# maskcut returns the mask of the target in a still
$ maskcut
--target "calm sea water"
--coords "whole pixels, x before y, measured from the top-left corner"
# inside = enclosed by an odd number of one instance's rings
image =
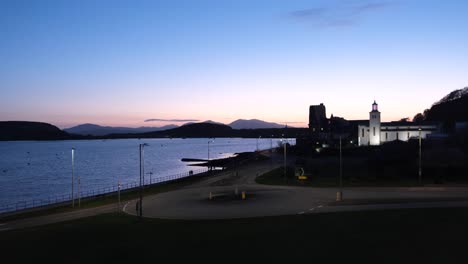
[[[139,178],[139,144],[148,142],[149,146],[145,147],[144,154],[146,179],[151,171],[153,178],[187,172],[198,168],[181,161],[182,158],[192,158],[207,159],[209,145],[210,159],[232,156],[235,153],[257,150],[257,141],[259,149],[268,149],[272,144],[275,148],[279,139],[262,138],[258,139],[223,138],[215,139],[209,144],[209,139],[143,139],[87,140],[65,141],[16,141],[0,142],[0,205],[12,204],[21,201],[52,198],[58,195],[71,194],[71,174],[72,170],[71,159],[71,149],[75,147],[75,176],[80,176],[82,192],[105,187],[116,186],[119,181],[123,184],[137,182]],[[289,139],[290,144],[295,144],[295,139]]]

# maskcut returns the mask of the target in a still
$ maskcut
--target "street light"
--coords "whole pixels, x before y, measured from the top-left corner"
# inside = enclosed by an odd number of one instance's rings
[[[273,144],[273,135],[271,135],[270,148],[270,152],[274,151],[273,150],[272,146]]]
[[[208,162],[210,159],[210,143],[214,142],[211,140],[209,140],[208,143]]]
[[[209,164],[210,158],[210,143],[214,142],[214,140],[209,140],[208,143],[208,170],[211,170],[211,168]]]
[[[118,212],[120,212],[121,204],[120,196],[121,184],[120,179],[118,182]]]
[[[337,192],[337,196],[336,200],[339,201],[343,200],[342,199],[342,191],[343,187],[342,180],[342,144],[341,135],[339,138],[339,191]]]
[[[72,204],[73,209],[74,207],[74,153],[75,149],[73,147],[71,151],[72,161],[72,188],[71,192]]]
[[[142,211],[143,193],[143,188],[144,182],[142,183],[144,180],[144,146],[150,146],[146,143],[142,144],[139,144],[140,156],[140,179],[139,198],[139,217],[142,217],[143,209]]]
[[[153,172],[150,172],[146,174],[150,175],[150,179],[149,184],[152,184],[152,176]]]
[[[285,179],[287,179],[286,174],[286,165],[287,161],[286,150],[286,145],[285,141],[287,141],[282,139],[281,142],[282,140],[284,151],[284,175]]]
[[[422,144],[421,139],[421,128],[419,128],[419,167],[418,172],[419,184],[422,185],[422,170],[421,166],[422,164],[422,160],[421,153],[422,155],[421,148],[421,142]]]
[[[273,147],[272,149],[273,143],[273,135],[271,135],[270,142],[270,170],[273,165]]]
[[[80,204],[81,198],[81,194],[80,190],[81,182],[79,173],[77,178],[78,184],[78,207],[81,207],[81,202]]]

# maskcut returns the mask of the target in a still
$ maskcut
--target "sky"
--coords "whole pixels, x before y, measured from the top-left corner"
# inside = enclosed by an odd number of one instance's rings
[[[238,119],[258,119],[301,127],[307,126],[309,105],[325,103],[327,114],[352,119],[367,119],[374,99],[378,102],[383,122],[415,116],[450,92],[468,86],[468,1],[366,0],[335,1],[215,0],[122,1],[116,0],[42,1],[1,0],[0,8],[0,120],[22,120],[47,122],[63,128],[85,123],[114,126],[158,126],[182,123],[186,120],[212,120],[226,124]]]

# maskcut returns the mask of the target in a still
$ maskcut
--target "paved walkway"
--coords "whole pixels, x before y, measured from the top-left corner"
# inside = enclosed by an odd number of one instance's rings
[[[260,185],[255,183],[256,176],[264,173],[275,167],[268,161],[252,164],[230,173],[200,182],[188,188],[143,198],[143,217],[171,219],[224,219],[269,216],[329,212],[399,208],[439,207],[468,206],[468,187],[412,187],[408,188],[398,187],[389,188],[379,187],[345,188],[343,194],[344,202],[336,202],[336,196],[337,188],[316,188]],[[130,201],[124,206],[124,211],[130,214],[136,215],[135,201]],[[246,195],[246,200],[240,199],[243,191]]]
[[[116,204],[107,205],[93,208],[83,209],[78,209],[74,211],[54,214],[34,217],[27,218],[4,222],[0,218],[0,232],[15,229],[38,226],[61,222],[82,218],[101,214],[105,213],[118,212],[119,210]]]

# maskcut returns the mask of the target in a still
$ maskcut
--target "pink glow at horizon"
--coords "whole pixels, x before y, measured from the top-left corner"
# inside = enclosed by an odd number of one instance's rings
[[[211,120],[226,124],[238,119],[256,119],[299,127],[307,127],[309,106],[324,103],[328,118],[331,114],[350,120],[368,119],[373,101],[377,101],[383,122],[413,117],[452,91],[467,86],[468,53],[466,32],[468,1],[458,1],[448,4],[443,1],[331,1],[327,0],[259,1],[162,1],[133,2],[129,1],[76,1],[53,2],[31,1],[24,6],[0,1],[0,23],[2,34],[0,45],[0,120],[18,120],[46,122],[64,128],[86,123],[108,126],[140,127],[168,125],[175,122],[143,122],[150,118]]]

